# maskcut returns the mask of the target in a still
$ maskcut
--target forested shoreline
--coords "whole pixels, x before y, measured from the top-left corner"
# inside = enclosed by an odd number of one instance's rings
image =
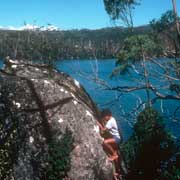
[[[86,29],[78,30],[56,31],[24,30],[25,31],[0,30],[0,58],[3,59],[7,56],[9,56],[15,59],[38,60],[77,59],[101,59],[116,58],[119,51],[122,48],[124,39],[128,37],[129,33],[128,29],[119,27],[112,28],[106,28],[95,30],[90,30]],[[147,25],[135,28],[135,34],[147,34],[151,32],[151,27]]]

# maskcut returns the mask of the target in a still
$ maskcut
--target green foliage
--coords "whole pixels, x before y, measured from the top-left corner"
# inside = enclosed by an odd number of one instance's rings
[[[121,20],[126,26],[131,28],[133,27],[132,12],[134,9],[136,5],[138,5],[140,0],[109,0],[104,0],[105,8],[107,12],[110,16],[112,20]]]
[[[143,179],[150,180],[154,180],[159,179],[163,180],[164,173],[165,171],[164,166],[169,160],[172,156],[175,150],[175,146],[171,136],[166,131],[164,125],[163,120],[160,116],[157,111],[151,108],[147,108],[141,112],[137,118],[137,121],[134,127],[134,133],[130,138],[123,146],[123,153],[124,151],[126,161],[129,167],[130,172],[129,173],[127,179],[131,180],[132,179],[145,180]]]
[[[119,19],[119,17],[122,11],[124,11],[124,9],[130,6],[132,6],[133,9],[134,7],[134,6],[138,4],[137,2],[139,1],[135,0],[129,0],[131,1],[123,0],[104,0],[105,7],[107,12],[111,17],[114,20]]]
[[[180,170],[178,166],[173,166],[169,169],[164,171],[164,173],[162,175],[161,179],[164,180],[180,180]]]
[[[161,18],[157,20],[155,19],[153,19],[150,23],[151,27],[152,25],[153,30],[158,32],[159,33],[164,31],[169,30],[171,29],[175,21],[175,16],[173,12],[173,11],[170,10],[162,14]]]
[[[125,62],[130,61],[135,61],[143,59],[143,55],[146,58],[160,55],[161,49],[153,40],[149,35],[136,35],[129,37],[125,39],[123,48],[120,51],[118,55],[118,59],[117,64],[122,62],[125,61]]]
[[[52,142],[49,144],[49,148],[48,167],[47,174],[48,180],[60,180],[67,176],[67,173],[70,169],[70,154],[73,148],[73,141],[72,134],[67,128],[66,131],[62,138],[60,142]]]
[[[131,68],[131,65],[128,63],[124,63],[120,66],[116,66],[118,67],[114,68],[113,72],[110,74],[110,78],[112,78],[120,74],[120,75],[127,74],[125,73],[129,72],[129,68]]]
[[[125,39],[123,47],[120,51],[118,55],[118,58],[116,62],[116,67],[113,72],[112,71],[111,77],[128,72],[128,69],[131,68],[131,65],[133,62],[142,60],[144,58],[157,57],[161,55],[162,53],[162,49],[161,45],[154,41],[149,35],[145,34],[143,35],[134,35],[129,37]]]
[[[180,47],[180,45],[178,39],[179,38],[177,33],[176,30],[175,23],[176,19],[175,15],[173,11],[169,10],[163,14],[162,15],[160,19],[153,19],[150,23],[150,24],[152,28],[153,32],[152,32],[155,38],[156,36],[156,38],[160,36],[162,37],[158,39],[161,39],[162,44],[164,44],[164,49],[168,49],[170,46],[170,45],[175,47],[173,47],[177,52]],[[164,40],[165,38],[168,42],[168,45],[167,42],[166,44]],[[179,20],[180,22],[180,19],[178,16]]]

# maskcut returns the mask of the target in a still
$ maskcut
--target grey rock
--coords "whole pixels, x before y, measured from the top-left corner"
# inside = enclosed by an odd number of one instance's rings
[[[0,143],[5,144],[10,139],[7,147],[10,147],[8,159],[9,157],[9,174],[4,176],[4,179],[25,180],[47,180],[47,171],[49,164],[49,145],[52,142],[60,143],[68,128],[71,133],[73,141],[72,148],[69,154],[70,160],[70,168],[62,179],[83,180],[91,180],[95,179],[100,180],[112,180],[112,164],[107,159],[101,145],[102,143],[102,139],[99,134],[97,125],[98,109],[84,89],[78,82],[66,74],[58,71],[46,65],[27,64],[21,61],[13,61],[7,58],[5,68],[0,73],[0,117],[2,120],[0,127],[1,132],[0,137]],[[0,179],[2,179],[2,173],[0,173]]]

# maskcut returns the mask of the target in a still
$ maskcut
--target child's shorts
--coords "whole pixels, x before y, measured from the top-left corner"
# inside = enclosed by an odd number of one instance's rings
[[[113,136],[113,138],[114,138],[116,143],[119,145],[121,143],[121,139],[116,136]]]

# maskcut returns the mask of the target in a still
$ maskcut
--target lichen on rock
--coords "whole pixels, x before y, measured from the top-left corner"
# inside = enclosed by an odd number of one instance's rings
[[[5,63],[5,68],[0,71],[0,133],[1,148],[0,163],[7,161],[0,169],[0,179],[9,180],[13,179],[18,180],[44,180],[48,179],[51,180],[55,179],[90,180],[97,179],[108,180],[112,179],[112,167],[111,162],[107,161],[106,156],[102,148],[102,139],[99,134],[96,121],[98,117],[98,109],[84,89],[77,80],[75,80],[66,74],[58,71],[46,65],[30,64],[20,61],[7,59]]]

